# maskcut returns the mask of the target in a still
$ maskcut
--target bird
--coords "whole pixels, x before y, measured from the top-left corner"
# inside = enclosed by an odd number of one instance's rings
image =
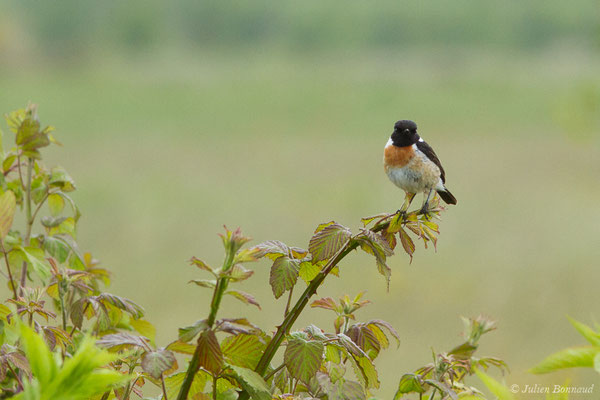
[[[384,169],[389,179],[406,193],[404,202],[399,212],[405,214],[417,193],[424,192],[424,201],[420,213],[427,214],[428,204],[433,191],[436,191],[447,204],[457,205],[457,200],[445,186],[445,172],[438,157],[430,145],[419,136],[416,123],[410,120],[400,120],[395,123],[393,131],[384,149]]]

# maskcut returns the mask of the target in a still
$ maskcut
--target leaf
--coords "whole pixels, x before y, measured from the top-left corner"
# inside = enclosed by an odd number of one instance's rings
[[[236,253],[235,257],[233,262],[237,264],[238,263],[251,262],[256,261],[261,258],[263,254],[261,249],[257,247],[253,247],[248,249],[242,249]]]
[[[390,221],[387,231],[390,233],[395,233],[401,230],[402,229],[402,225],[404,221],[403,214],[399,213],[397,213]]]
[[[13,192],[7,189],[0,197],[0,240],[4,240],[9,231],[12,226],[14,216],[16,207],[16,201],[15,196]]]
[[[163,349],[158,350],[145,353],[141,360],[141,365],[142,369],[156,379],[159,379],[165,371],[167,371],[175,364],[176,360],[174,355],[171,351]]]
[[[254,247],[253,249],[257,249],[256,256],[260,258],[265,256],[273,260],[275,260],[281,256],[291,256],[291,249],[287,245],[282,242],[275,240],[270,240],[262,243]]]
[[[254,297],[250,294],[242,291],[237,291],[229,290],[224,293],[230,295],[231,295],[248,305],[254,305],[260,309],[261,309],[260,305],[259,304]]]
[[[367,327],[372,328],[372,326],[376,326],[380,328],[385,328],[395,339],[397,343],[397,346],[400,346],[400,338],[397,332],[390,323],[387,322],[382,320],[377,319],[375,320],[371,320],[367,323]]]
[[[61,240],[56,237],[52,236],[45,236],[43,244],[45,250],[61,264],[65,262],[70,252],[70,248]]]
[[[50,264],[45,260],[44,255],[44,251],[40,249],[32,247],[28,247],[16,246],[13,251],[19,251],[22,255],[25,261],[32,267],[34,271],[40,278],[44,280],[48,279],[51,275],[50,270]]]
[[[378,215],[367,217],[361,218],[361,222],[362,222],[364,227],[365,227],[375,220],[377,219],[381,219],[388,216],[388,214],[378,214]]]
[[[138,333],[150,339],[151,343],[155,341],[156,333],[156,329],[153,324],[148,321],[141,319],[132,319],[129,323]]]
[[[350,326],[346,332],[346,335],[351,338],[353,342],[365,352],[371,360],[375,359],[379,353],[382,346],[379,340],[375,334],[366,325],[362,324],[355,324]]]
[[[229,366],[232,370],[236,379],[253,400],[271,400],[272,398],[268,385],[260,375],[249,369],[233,365]]]
[[[47,200],[48,206],[50,213],[53,217],[55,217],[59,216],[62,212],[65,206],[65,201],[61,195],[55,193],[51,193],[50,195],[49,193]]]
[[[279,256],[274,262],[271,268],[269,281],[275,298],[281,297],[285,291],[290,290],[296,283],[299,272],[299,261],[288,257],[289,256]]]
[[[185,379],[186,372],[180,372],[169,376],[164,379],[165,383],[165,387],[167,391],[167,399],[174,399],[176,398]],[[200,370],[194,377],[188,395],[188,399],[195,399],[195,396],[203,391],[210,376],[204,371]]]
[[[422,384],[421,376],[412,373],[402,375],[399,384],[398,389],[394,397],[394,400],[401,399],[402,395],[408,393],[425,393],[425,389]]]
[[[299,332],[290,334],[284,356],[284,362],[291,375],[302,382],[308,384],[310,380],[315,374],[320,367],[323,359],[324,347],[320,341],[310,340],[306,340],[306,335]]]
[[[167,349],[177,353],[186,354],[192,355],[197,347],[192,344],[188,343],[177,340],[169,344],[166,348]]]
[[[584,346],[580,347],[568,348],[553,354],[549,356],[529,371],[530,372],[536,374],[541,374],[567,368],[582,367],[586,367],[590,368],[594,366],[594,358],[600,351],[600,347]]]
[[[207,330],[209,327],[206,320],[199,320],[191,326],[186,327],[178,329],[179,336],[179,340],[183,342],[187,342],[193,339],[196,335],[202,331]]]
[[[125,311],[131,315],[135,318],[138,319],[144,316],[144,312],[143,308],[130,300],[126,298],[112,294],[108,293],[103,293],[94,297],[101,302],[110,304],[119,309]]]
[[[63,167],[58,166],[53,168],[52,167],[49,183],[49,187],[56,187],[65,192],[70,192],[75,190],[75,182],[66,171]]]
[[[493,395],[497,397],[498,400],[514,400],[515,396],[512,394],[510,389],[483,372],[476,368],[474,368],[475,373]]]
[[[145,338],[138,336],[133,335],[123,332],[113,334],[109,334],[102,337],[97,341],[97,344],[108,349],[119,348],[131,346],[136,347],[143,349],[148,349],[148,342]]]
[[[205,263],[201,260],[193,256],[190,262],[193,266],[194,265],[202,270],[207,271],[214,275],[216,277],[218,276],[215,270],[207,264]]]
[[[229,273],[222,275],[229,277],[230,281],[234,282],[238,282],[246,280],[254,274],[254,271],[246,269],[242,265],[238,264],[234,264],[232,268],[227,272]]]
[[[321,308],[331,310],[337,312],[341,312],[341,310],[337,304],[336,304],[334,299],[330,297],[325,297],[327,298],[323,298],[316,300],[311,303],[311,307],[314,308]]]
[[[229,363],[238,366],[246,368],[254,369],[262,355],[262,354],[266,347],[266,344],[260,340],[259,336],[244,334],[239,334],[235,336],[230,336],[224,339],[221,344],[221,347],[224,359]]]
[[[319,230],[319,227],[309,243],[309,251],[312,256],[313,262],[315,262],[328,259],[332,257],[348,242],[352,235],[351,231],[347,228],[336,223],[332,223]]]
[[[595,346],[600,346],[600,334],[587,325],[577,321],[569,317],[567,317],[572,325],[576,328],[579,333],[591,344]]]
[[[415,250],[415,245],[413,241],[408,234],[404,229],[400,229],[398,233],[401,241],[401,243],[405,251],[410,257],[412,263],[412,257]]]
[[[366,388],[379,388],[380,384],[378,377],[377,372],[371,360],[366,356],[360,356],[352,355],[350,358],[356,375],[359,380],[361,380]]]
[[[219,374],[224,364],[223,355],[214,331],[210,330],[205,330],[200,335],[198,342],[199,365],[208,371],[214,374]]]
[[[300,278],[304,280],[308,284],[316,277],[321,270],[321,266],[318,264],[314,264],[309,261],[304,261],[300,263],[299,270],[299,274]]]
[[[189,283],[194,283],[199,286],[201,287],[210,288],[215,288],[216,284],[216,280],[201,279],[199,280],[190,280]]]

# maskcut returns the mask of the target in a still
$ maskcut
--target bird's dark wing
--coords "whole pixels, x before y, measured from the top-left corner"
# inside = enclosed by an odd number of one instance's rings
[[[443,183],[445,183],[445,172],[438,157],[430,145],[429,145],[424,141],[418,141],[416,144],[418,149],[426,155],[426,157],[436,165],[437,165],[440,170],[441,175],[440,176]]]

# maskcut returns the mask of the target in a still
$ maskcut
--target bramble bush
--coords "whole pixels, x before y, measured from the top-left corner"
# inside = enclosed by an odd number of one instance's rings
[[[0,379],[3,398],[35,399],[118,399],[143,398],[146,385],[155,385],[160,392],[157,399],[257,399],[304,399],[353,400],[368,399],[380,385],[375,362],[380,352],[401,342],[398,332],[388,323],[379,319],[357,320],[355,314],[369,303],[362,295],[314,298],[318,288],[329,275],[341,275],[340,262],[356,249],[374,256],[374,267],[388,283],[392,272],[385,262],[399,249],[412,258],[416,249],[415,240],[435,247],[439,230],[437,222],[443,209],[436,197],[425,211],[383,214],[362,219],[362,227],[355,231],[334,222],[318,225],[305,250],[274,240],[244,248],[249,240],[238,230],[226,230],[221,236],[225,253],[221,267],[213,267],[193,256],[190,261],[200,276],[191,282],[213,292],[206,317],[178,330],[176,339],[160,347],[155,341],[155,327],[144,318],[144,309],[129,299],[106,292],[111,276],[90,253],[79,249],[76,232],[80,213],[71,196],[77,185],[62,167],[47,168],[42,162],[41,149],[57,143],[52,126],[42,127],[34,104],[6,115],[7,126],[14,135],[15,145],[6,151],[0,142],[1,167],[0,182],[0,246],[11,296],[0,307]],[[419,399],[484,398],[480,391],[464,383],[466,377],[476,373],[488,389],[503,400],[508,390],[483,372],[490,364],[504,369],[504,363],[496,358],[474,356],[481,336],[494,328],[493,322],[481,317],[466,320],[466,342],[446,353],[434,354],[432,363],[401,377],[395,399],[418,395]],[[252,295],[236,289],[234,284],[252,277],[253,272],[247,265],[265,259],[271,264],[269,283],[274,296],[287,304],[273,336],[242,316],[218,316],[222,301],[238,301],[261,308]],[[326,329],[311,325],[294,331],[294,322],[308,305],[332,312],[332,326]],[[23,227],[17,230],[12,222],[17,212],[22,213]]]

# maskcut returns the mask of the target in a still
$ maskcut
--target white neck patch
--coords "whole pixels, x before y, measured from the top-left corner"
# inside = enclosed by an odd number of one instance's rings
[[[387,142],[385,147],[388,147],[393,145],[393,142],[391,136],[388,141],[389,142]]]

